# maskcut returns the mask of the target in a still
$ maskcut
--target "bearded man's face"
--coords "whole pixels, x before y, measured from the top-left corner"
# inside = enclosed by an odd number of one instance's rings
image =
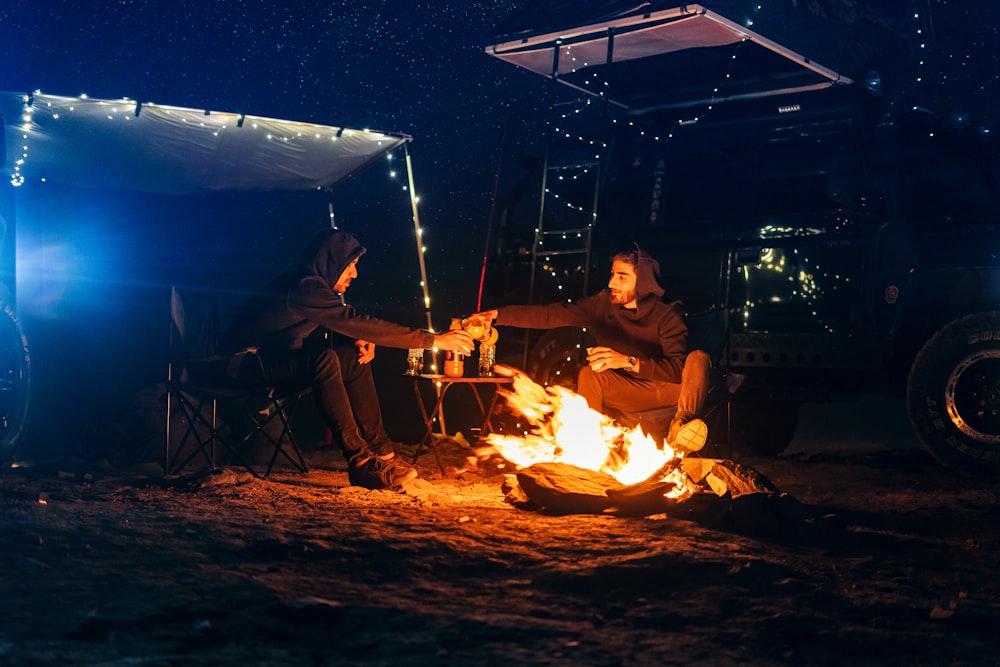
[[[634,305],[636,298],[637,275],[634,266],[627,262],[617,259],[613,261],[608,287],[610,291],[610,303],[618,305]]]

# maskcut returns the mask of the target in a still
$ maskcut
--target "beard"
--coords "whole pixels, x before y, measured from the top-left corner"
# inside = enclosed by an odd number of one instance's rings
[[[624,305],[633,301],[636,297],[636,290],[632,290],[627,292],[621,292],[617,294],[612,291],[609,295],[609,300],[611,304],[618,305]]]

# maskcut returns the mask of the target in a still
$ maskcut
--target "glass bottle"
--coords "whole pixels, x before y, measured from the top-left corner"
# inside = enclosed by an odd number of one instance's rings
[[[444,376],[453,377],[464,377],[464,355],[455,351],[445,351],[444,372]],[[463,328],[461,318],[452,318],[449,330],[460,330]]]
[[[478,374],[482,377],[494,377],[494,372],[496,349],[494,344],[483,342],[479,348],[479,355]]]

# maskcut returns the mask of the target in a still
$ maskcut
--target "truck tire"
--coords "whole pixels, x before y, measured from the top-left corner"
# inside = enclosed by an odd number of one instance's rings
[[[800,404],[794,401],[736,397],[732,402],[731,435],[734,446],[742,450],[768,456],[777,456],[787,449],[793,438],[799,422]]]
[[[0,465],[7,466],[15,460],[26,428],[30,382],[30,358],[27,342],[13,308],[6,302],[1,302],[0,307]]]
[[[586,347],[593,344],[585,333],[573,328],[559,328],[550,330],[543,334],[531,349],[528,362],[527,372],[536,382],[544,386],[562,386],[575,391],[579,369],[586,363]]]
[[[932,336],[917,355],[911,367],[907,387],[907,409],[911,424],[920,442],[931,455],[948,468],[965,474],[995,477],[1000,473],[1000,312],[994,311],[968,315],[949,323]]]

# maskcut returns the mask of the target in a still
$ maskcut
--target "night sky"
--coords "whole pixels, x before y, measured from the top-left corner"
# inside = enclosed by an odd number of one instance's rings
[[[539,3],[513,0],[446,2],[349,2],[301,0],[295,3],[170,0],[0,0],[0,90],[120,98],[344,126],[405,132],[415,138],[410,147],[426,236],[432,296],[440,306],[435,325],[473,310],[500,155],[505,155],[501,184],[517,177],[512,155],[539,150],[538,121],[542,117],[544,80],[483,53],[510,12]],[[263,221],[252,222],[238,207],[214,206],[211,222],[185,220],[195,230],[215,229],[231,237],[252,228],[251,250],[267,257],[249,268],[254,275],[271,273],[289,252],[297,252],[310,232],[325,224],[328,204],[333,205],[339,226],[357,233],[371,249],[350,297],[354,303],[422,325],[417,266],[407,203],[384,193],[400,190],[377,164],[356,181],[337,188],[327,197],[270,208],[248,198]],[[996,127],[1000,89],[1000,4],[992,0],[939,0],[866,3],[855,0],[769,0],[830,20],[847,39],[873,21],[868,5],[891,6],[901,15],[915,8],[933,8],[933,33],[908,36],[933,56],[918,69],[929,77],[920,83],[930,102],[946,113],[971,114],[988,129]],[[149,243],[139,230],[114,227],[113,221],[95,225],[91,239],[118,248],[107,252],[111,265],[130,254],[118,237]],[[38,336],[42,370],[65,344],[66,328]],[[43,227],[30,205],[19,211],[19,240]],[[49,318],[73,322],[74,339],[82,343],[79,312],[66,305],[64,312],[47,312]],[[109,205],[73,203],[58,209],[69,218],[88,211],[106,214]],[[192,242],[193,254],[225,253],[225,242]],[[155,212],[176,207],[178,217],[190,218],[188,204],[158,198]],[[879,18],[894,29],[909,30],[906,15]],[[151,214],[143,224],[163,225],[163,219]],[[109,290],[96,290],[109,309]],[[177,279],[165,272],[152,281]],[[58,364],[78,363],[64,356]]]
[[[292,4],[266,2],[133,0],[77,2],[61,0],[8,0],[0,3],[0,44],[4,65],[0,78],[0,90],[40,90],[52,94],[131,99],[347,126],[405,132],[415,137],[411,147],[422,221],[427,233],[429,271],[434,275],[435,264],[458,264],[468,283],[476,283],[500,155],[539,150],[539,137],[531,134],[541,116],[544,81],[483,53],[510,15],[535,4],[518,0],[455,2],[299,2]],[[933,34],[909,35],[914,43],[927,44],[930,59],[920,67],[927,100],[947,112],[981,114],[987,123],[994,123],[1000,67],[998,3],[987,0],[892,0],[869,4],[854,0],[771,0],[771,6],[791,6],[836,25],[842,37],[883,41],[870,27],[910,31],[909,10],[933,7]],[[383,208],[370,213],[363,208],[387,195],[376,190],[382,175],[367,175],[375,190],[348,185],[330,195],[340,226],[357,231],[370,246],[393,242],[394,232],[407,235],[408,210],[402,209],[402,222],[361,220],[360,216],[381,217]],[[729,0],[715,4],[735,19],[752,18],[757,3]],[[283,231],[313,227],[326,211],[324,205],[309,222],[283,221]],[[549,21],[572,23],[572,15],[563,20],[559,10],[546,10]],[[884,43],[854,45],[861,53],[886,48]],[[514,177],[513,161],[506,161],[503,183]],[[467,285],[460,307],[472,307]],[[552,1],[545,7],[585,5]],[[868,4],[892,14],[877,15]],[[408,251],[402,244],[391,253]]]

